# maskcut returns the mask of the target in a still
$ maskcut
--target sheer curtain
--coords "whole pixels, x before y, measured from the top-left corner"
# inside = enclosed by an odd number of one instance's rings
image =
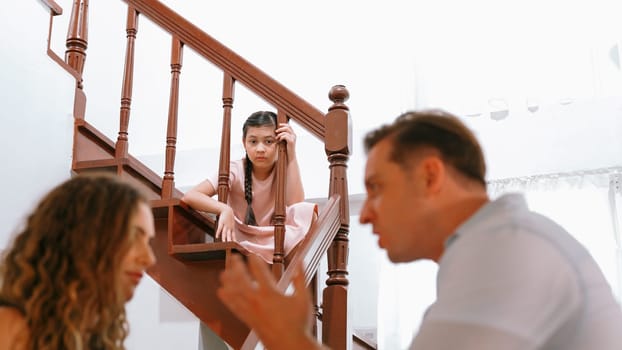
[[[519,192],[524,193],[530,209],[549,217],[565,228],[572,235],[587,248],[599,265],[618,300],[622,300],[622,259],[620,242],[621,234],[619,225],[620,219],[621,194],[620,185],[621,176],[619,167],[589,171],[517,178],[493,181],[489,183],[489,193],[493,199],[504,193],[513,192]]]
[[[390,262],[384,253],[384,258],[380,266],[378,301],[378,323],[377,327],[378,349],[406,349],[412,341],[413,334],[418,329],[423,315],[428,306],[436,299],[436,277],[437,265],[430,261],[419,261],[411,263],[397,264]]]

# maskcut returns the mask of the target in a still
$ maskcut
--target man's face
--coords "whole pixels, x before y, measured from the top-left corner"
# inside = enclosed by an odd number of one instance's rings
[[[386,250],[390,260],[394,262],[406,262],[426,258],[433,258],[430,246],[432,238],[428,233],[432,216],[427,182],[421,162],[415,160],[408,170],[389,160],[392,147],[391,141],[384,139],[377,144],[369,151],[365,172],[365,181],[367,196],[360,213],[360,222],[364,224],[368,223],[373,226],[373,233],[379,236],[378,245]]]

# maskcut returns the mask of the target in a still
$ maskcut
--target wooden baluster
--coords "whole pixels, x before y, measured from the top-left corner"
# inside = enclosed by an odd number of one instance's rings
[[[165,170],[162,187],[162,199],[171,199],[174,187],[174,167],[176,147],[178,114],[179,94],[179,80],[182,64],[182,55],[183,45],[177,37],[173,36],[172,40],[171,59],[171,84],[170,93],[166,143],[165,164]]]
[[[231,127],[231,112],[233,107],[234,95],[235,81],[230,74],[224,72],[222,97],[223,105],[223,116],[221,141],[219,165],[218,186],[217,190],[218,196],[218,200],[223,203],[227,203],[228,197],[228,188],[230,168],[230,149]],[[223,241],[219,237],[216,241]]]
[[[339,194],[341,198],[340,203],[340,216],[341,220],[340,227],[327,253],[328,257],[328,279],[323,294],[323,312],[322,327],[323,343],[333,349],[347,349],[350,337],[348,330],[347,319],[347,287],[349,283],[347,276],[349,217],[347,176],[346,172],[348,159],[352,148],[351,125],[349,110],[344,103],[349,97],[349,93],[343,85],[335,85],[329,93],[329,97],[333,104],[326,115],[325,142],[325,149],[330,166],[329,197],[334,194]]]
[[[131,102],[132,98],[133,75],[134,69],[135,43],[137,33],[138,19],[138,13],[133,6],[128,6],[126,30],[127,35],[126,52],[124,71],[120,112],[120,127],[116,144],[115,155],[116,159],[128,157],[128,132]]]
[[[280,279],[284,271],[284,258],[285,214],[285,192],[287,160],[287,148],[285,142],[280,142],[277,146],[278,156],[276,166],[276,185],[275,208],[272,220],[274,227],[274,249],[272,271],[277,280]],[[283,110],[279,109],[277,113],[277,123],[286,123],[287,119]]]
[[[74,0],[70,19],[66,43],[65,62],[79,73],[80,77],[82,76],[86,55],[86,51],[88,44],[88,0]],[[76,83],[78,88],[83,89],[83,81],[81,77]]]

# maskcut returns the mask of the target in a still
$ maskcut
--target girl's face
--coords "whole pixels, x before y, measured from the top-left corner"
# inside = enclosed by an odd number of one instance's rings
[[[260,169],[264,170],[271,169],[276,161],[277,157],[277,142],[275,132],[275,127],[271,125],[255,127],[248,127],[245,139],[243,140],[245,149],[250,160],[253,164],[254,169]]]
[[[146,269],[155,263],[155,257],[150,244],[150,240],[155,236],[154,219],[150,206],[144,202],[140,202],[136,211],[130,222],[129,243],[129,248],[122,259],[118,278],[119,288],[125,301],[129,301],[133,296],[135,288],[141,280]]]

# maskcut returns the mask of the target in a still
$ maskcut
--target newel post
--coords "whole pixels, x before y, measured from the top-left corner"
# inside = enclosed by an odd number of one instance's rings
[[[345,102],[349,97],[349,91],[342,85],[336,85],[329,91],[329,98],[333,103],[326,116],[325,131],[325,149],[329,163],[330,171],[329,197],[335,194],[341,195],[340,206],[340,227],[327,253],[328,257],[328,273],[329,277],[326,282],[327,286],[323,293],[323,314],[322,327],[323,343],[327,345],[332,349],[348,349],[351,337],[348,324],[348,302],[347,287],[349,283],[347,276],[349,221],[349,215],[347,173],[347,162],[352,149],[352,134],[349,110]]]
[[[65,61],[68,65],[78,72],[81,78],[83,72],[86,56],[86,51],[88,44],[88,0],[74,0],[70,20],[66,42]],[[77,87],[82,89],[82,77],[77,83]]]

